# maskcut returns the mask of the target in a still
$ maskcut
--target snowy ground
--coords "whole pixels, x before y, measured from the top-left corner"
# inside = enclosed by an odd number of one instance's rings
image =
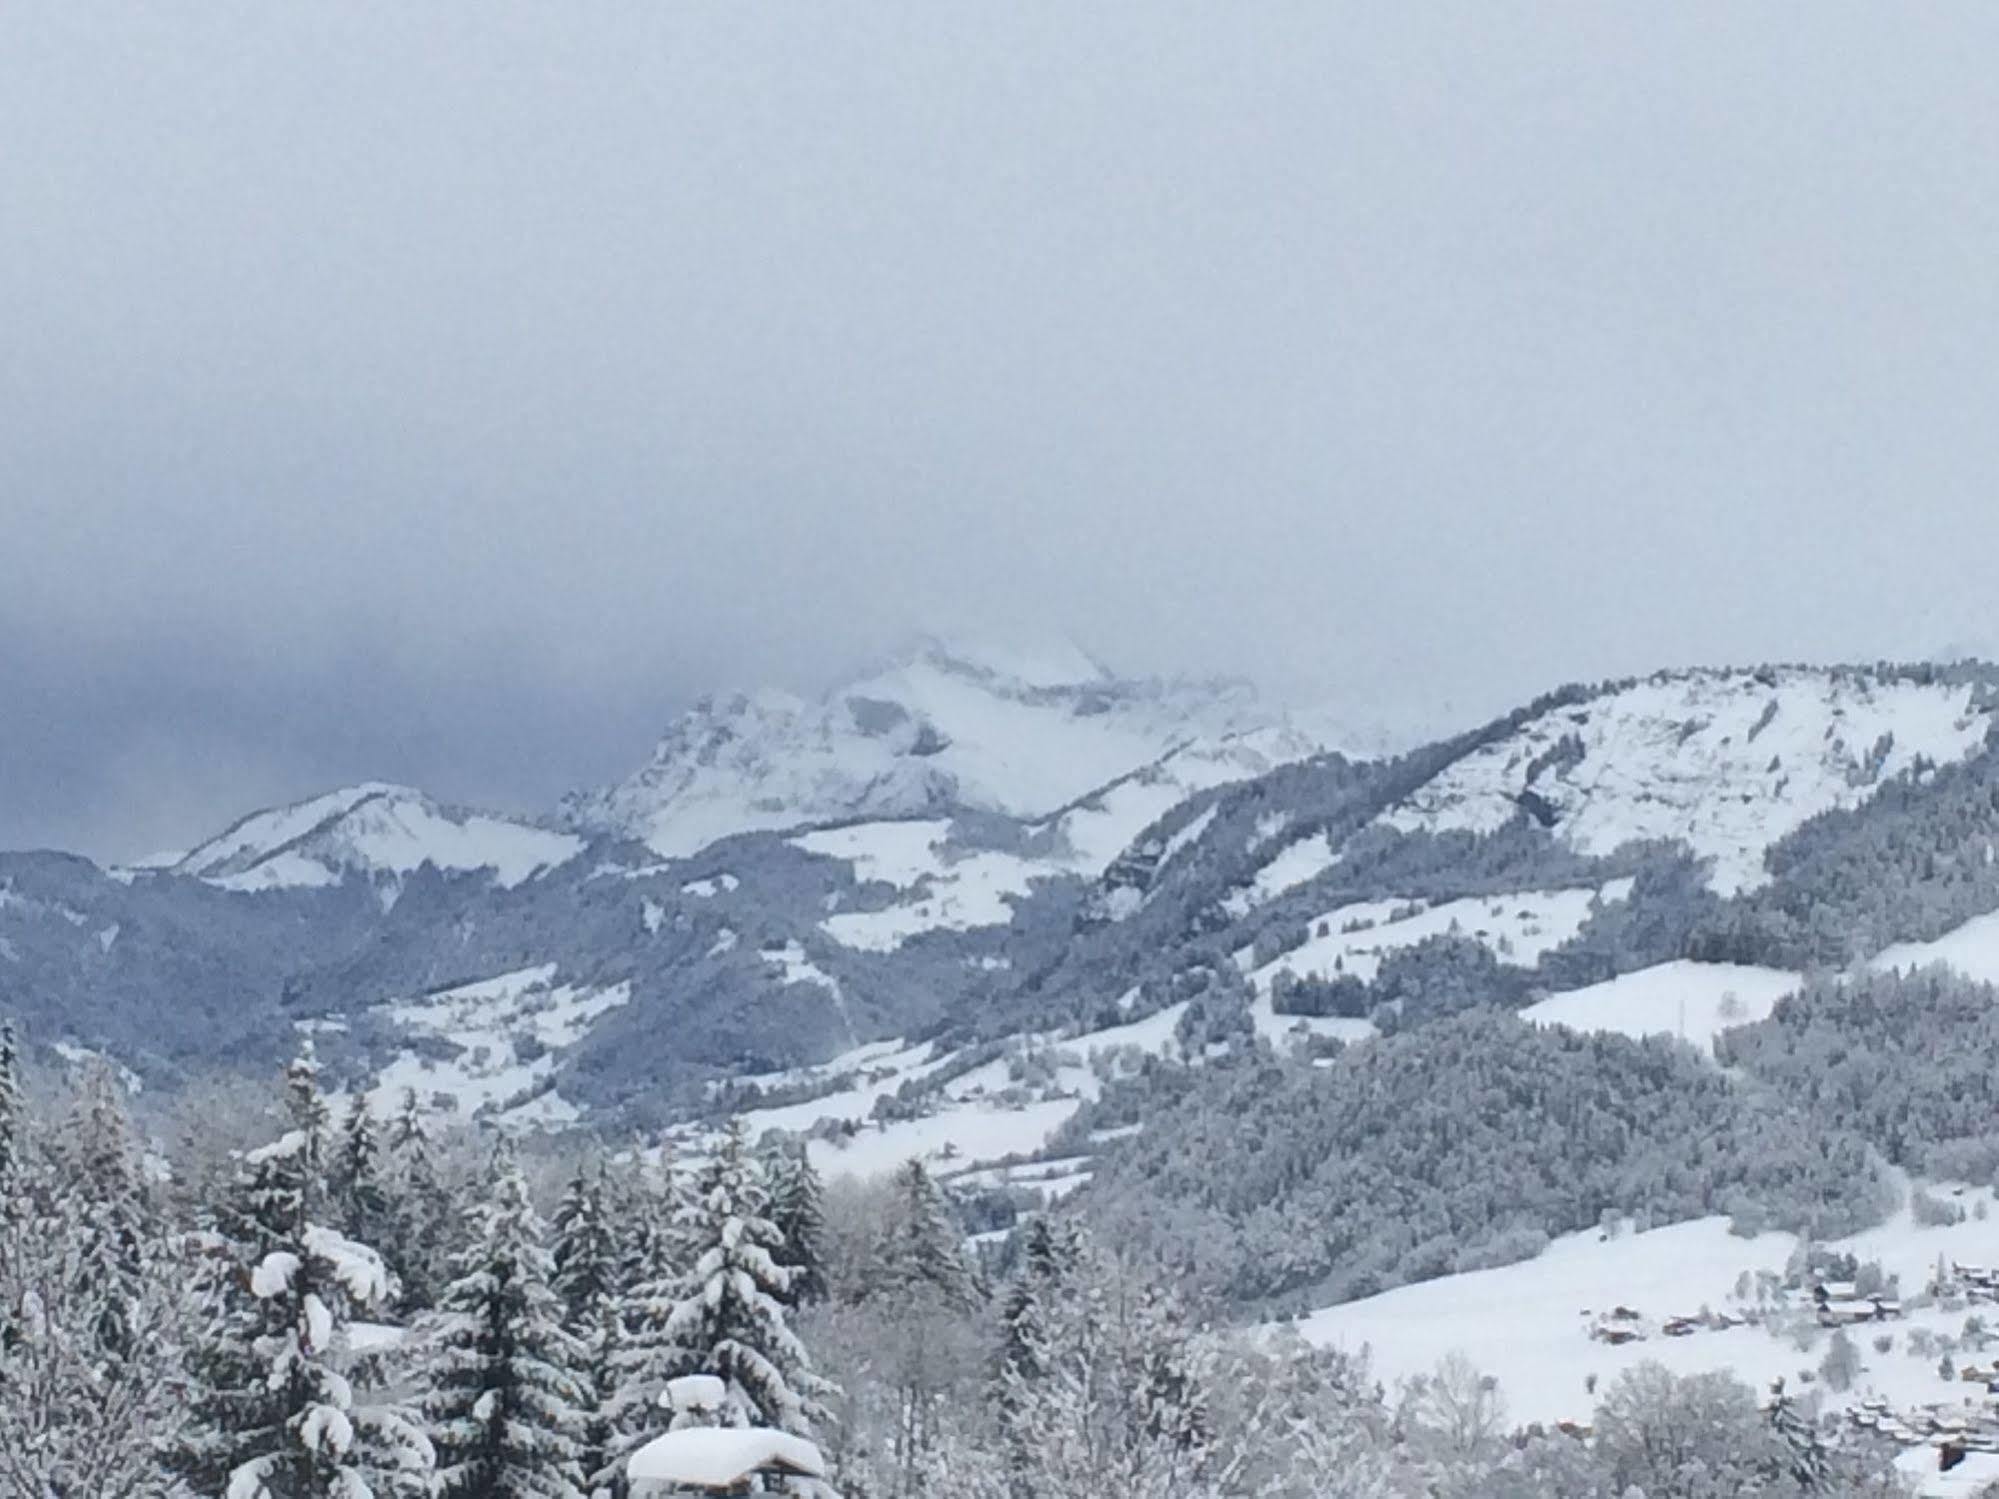
[[[820,923],[823,931],[846,946],[872,951],[892,951],[920,932],[1001,926],[1011,919],[1012,905],[1038,878],[1098,877],[1154,822],[1195,793],[1231,781],[1251,778],[1312,750],[1310,743],[1287,731],[1273,730],[1189,744],[1105,785],[1031,829],[1037,853],[953,846],[951,821],[933,818],[857,823],[803,834],[790,841],[805,852],[848,861],[857,880],[892,885],[901,897],[883,909],[836,912]],[[1172,841],[1167,857],[1196,835],[1212,814]]]
[[[1632,882],[1618,879],[1600,888],[1528,891],[1434,903],[1418,900],[1392,899],[1353,903],[1328,910],[1307,923],[1313,934],[1305,943],[1251,973],[1256,991],[1266,994],[1279,973],[1330,979],[1340,973],[1371,982],[1388,952],[1414,946],[1434,936],[1457,935],[1483,943],[1504,963],[1531,969],[1549,951],[1574,937],[1598,900],[1608,903],[1626,898]]]
[[[1734,1292],[1744,1271],[1782,1272],[1796,1244],[1787,1233],[1735,1238],[1720,1217],[1608,1238],[1595,1231],[1563,1237],[1533,1261],[1452,1276],[1315,1312],[1298,1323],[1309,1341],[1357,1350],[1366,1345],[1377,1374],[1390,1383],[1433,1369],[1448,1354],[1459,1351],[1499,1381],[1514,1422],[1589,1421],[1594,1401],[1584,1381],[1593,1374],[1604,1387],[1622,1370],[1652,1359],[1680,1373],[1725,1369],[1761,1390],[1777,1377],[1822,1392],[1833,1410],[1876,1396],[1901,1409],[1934,1402],[1986,1401],[1982,1389],[1939,1377],[1937,1356],[1920,1357],[1907,1347],[1911,1330],[1960,1336],[1968,1312],[1914,1307],[1904,1320],[1861,1326],[1851,1335],[1866,1364],[1852,1390],[1838,1395],[1799,1374],[1821,1363],[1830,1334],[1819,1331],[1807,1350],[1761,1326],[1701,1331],[1679,1339],[1658,1334],[1663,1318],[1744,1309]],[[1888,1224],[1830,1246],[1882,1264],[1906,1299],[1922,1291],[1939,1256],[1969,1264],[1999,1267],[1999,1214],[1948,1227],[1918,1228],[1905,1210]],[[1592,1317],[1621,1305],[1641,1312],[1648,1337],[1616,1348],[1588,1337]],[[1958,1200],[1969,1207],[1991,1194],[1967,1190]],[[1890,1352],[1877,1352],[1872,1339],[1886,1334],[1894,1339]],[[1985,1481],[1999,1476],[1999,1462],[1981,1467]],[[1991,1363],[1991,1350],[1956,1361]]]
[[[1869,965],[1877,969],[1901,969],[1920,968],[1942,963],[1974,979],[1985,982],[1999,982],[1999,911],[1969,921],[1942,937],[1931,942],[1898,944],[1881,952]]]
[[[860,1124],[858,1133],[836,1139],[814,1138],[808,1145],[815,1165],[829,1176],[868,1177],[888,1173],[908,1159],[923,1159],[947,1176],[1041,1153],[1055,1131],[1101,1091],[1102,1081],[1091,1062],[1096,1055],[1129,1047],[1156,1054],[1168,1049],[1184,1005],[1177,1005],[1142,1020],[1065,1039],[1047,1036],[1025,1038],[1016,1054],[1032,1060],[1028,1081],[1016,1081],[1014,1054],[979,1066],[945,1084],[923,1117],[880,1125],[869,1122],[877,1099],[894,1094],[906,1081],[921,1080],[950,1065],[952,1057],[936,1055],[928,1044],[877,1043],[854,1049],[823,1068],[768,1075],[756,1080],[774,1086],[850,1077],[850,1086],[811,1101],[745,1112],[741,1118],[753,1136],[771,1128],[803,1133],[824,1119]],[[1043,1185],[1064,1192],[1081,1183],[1080,1166]]]
[[[1800,977],[1789,972],[1743,965],[1700,963],[1682,959],[1629,973],[1608,981],[1553,996],[1523,1010],[1524,1018],[1538,1023],[1563,1025],[1575,1030],[1612,1032],[1636,1038],[1655,1034],[1676,1035],[1708,1054],[1715,1036],[1727,1028],[1767,1018],[1779,999],[1799,989]]]
[[[541,1086],[557,1067],[557,1053],[579,1040],[599,1016],[630,1001],[629,984],[597,989],[556,983],[556,966],[549,963],[394,1004],[386,1017],[409,1034],[447,1043],[456,1055],[438,1062],[407,1048],[380,1073],[368,1097],[379,1111],[396,1107],[406,1089],[415,1089],[421,1100],[445,1094],[466,1114],[504,1106]],[[506,1112],[507,1119],[522,1123],[564,1124],[578,1117],[574,1107],[552,1092],[544,1092]],[[524,1060],[517,1043],[532,1036],[540,1053]]]

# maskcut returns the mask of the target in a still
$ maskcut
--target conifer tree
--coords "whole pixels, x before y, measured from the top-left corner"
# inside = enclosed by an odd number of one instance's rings
[[[394,1410],[358,1408],[345,1373],[347,1320],[352,1309],[372,1310],[387,1301],[393,1281],[378,1254],[315,1220],[329,1203],[325,1178],[330,1122],[309,1044],[285,1072],[290,1128],[278,1141],[246,1155],[237,1191],[209,1246],[208,1290],[213,1320],[192,1361],[197,1389],[178,1464],[199,1490],[240,1499],[392,1499],[426,1492],[431,1453],[424,1435]]]
[[[554,1215],[553,1284],[564,1305],[567,1325],[578,1330],[596,1327],[602,1307],[616,1296],[621,1267],[620,1244],[608,1215],[605,1175],[601,1166],[593,1167],[580,1167],[569,1182]]]
[[[581,1499],[588,1391],[579,1369],[585,1353],[582,1341],[563,1328],[563,1303],[551,1284],[554,1262],[545,1244],[546,1233],[510,1147],[504,1141],[495,1152],[485,1194],[471,1212],[471,1238],[455,1261],[456,1276],[443,1292],[437,1320],[438,1345],[430,1362],[425,1409],[437,1458],[437,1492],[441,1499]]]
[[[352,1097],[333,1161],[331,1187],[343,1229],[352,1237],[374,1245],[386,1242],[391,1227],[389,1197],[383,1177],[382,1145],[379,1132],[365,1094],[357,1093]]]
[[[666,1380],[691,1373],[720,1377],[727,1391],[724,1424],[769,1426],[804,1436],[825,1416],[824,1402],[833,1388],[812,1371],[808,1355],[788,1326],[785,1303],[792,1275],[772,1257],[781,1235],[768,1216],[768,1199],[739,1122],[730,1127],[715,1158],[704,1167],[682,1210],[678,1236],[689,1256],[686,1274],[662,1274],[638,1288],[626,1325],[632,1341],[622,1365],[619,1401],[622,1434],[628,1439],[645,1435],[647,1405],[655,1405]]]
[[[1801,1491],[1807,1494],[1827,1492],[1832,1476],[1830,1455],[1815,1426],[1798,1408],[1785,1389],[1785,1381],[1780,1378],[1772,1383],[1770,1401],[1765,1410],[1765,1417],[1772,1431],[1779,1437],[1788,1456],[1790,1475]]]
[[[823,1300],[826,1294],[823,1184],[802,1142],[781,1142],[765,1155],[765,1170],[770,1198],[769,1214],[782,1239],[772,1256],[792,1274],[788,1304],[801,1307]]]
[[[383,1222],[387,1256],[401,1282],[399,1307],[408,1315],[432,1308],[441,1287],[448,1256],[445,1190],[434,1147],[413,1088],[408,1089],[396,1118],[391,1122],[389,1143],[388,1200]]]
[[[960,1248],[960,1237],[940,1187],[920,1161],[911,1160],[898,1169],[893,1178],[893,1208],[881,1252],[882,1269],[892,1289],[904,1295],[926,1289],[940,1296],[947,1307],[968,1312],[976,1301],[971,1274]]]
[[[20,1200],[23,1189],[26,1124],[20,1088],[17,1038],[13,1022],[0,1023],[0,1224],[13,1218],[23,1209]]]
[[[131,1356],[137,1333],[130,1316],[141,1303],[155,1245],[139,1158],[125,1107],[123,1087],[107,1065],[95,1059],[84,1068],[61,1143],[62,1194],[75,1210],[76,1246],[88,1273],[103,1289],[100,1323],[94,1331],[98,1343],[113,1356]]]

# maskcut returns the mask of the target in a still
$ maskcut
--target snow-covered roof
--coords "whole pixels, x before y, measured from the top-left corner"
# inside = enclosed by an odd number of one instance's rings
[[[670,1492],[676,1487],[728,1491],[758,1473],[773,1472],[800,1477],[825,1478],[827,1469],[818,1447],[807,1439],[771,1429],[693,1428],[669,1432],[640,1447],[628,1460],[628,1475],[640,1494]]]

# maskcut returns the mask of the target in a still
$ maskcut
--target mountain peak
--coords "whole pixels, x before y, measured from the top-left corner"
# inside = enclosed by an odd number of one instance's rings
[[[373,781],[341,788],[280,807],[254,812],[174,862],[170,870],[231,889],[252,890],[336,884],[352,873],[372,878],[399,878],[426,864],[452,871],[489,870],[501,884],[514,884],[581,851],[581,839],[494,814],[443,806],[418,789]]]
[[[667,856],[684,856],[733,833],[972,809],[1028,819],[1052,812],[1189,743],[1285,725],[1285,715],[1264,705],[1246,682],[1143,682],[1116,676],[1070,641],[988,641],[924,635],[884,665],[809,702],[770,693],[703,700],[671,726],[646,766],[618,786],[571,796],[562,809],[569,826],[639,838]]]

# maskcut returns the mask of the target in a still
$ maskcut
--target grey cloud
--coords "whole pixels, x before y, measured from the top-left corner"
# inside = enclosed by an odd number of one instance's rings
[[[750,680],[805,686],[918,625],[1062,629],[1133,669],[1245,670],[1288,692],[1471,717],[1555,681],[1685,660],[1902,653],[1982,629],[1999,407],[1999,98],[1987,85],[1999,14],[1981,7],[1727,6],[792,7],[351,5],[315,12],[30,2],[10,8],[1,56],[0,626],[8,700],[0,836],[129,853],[260,801],[374,774],[521,805],[636,761],[656,725],[695,690]]]

